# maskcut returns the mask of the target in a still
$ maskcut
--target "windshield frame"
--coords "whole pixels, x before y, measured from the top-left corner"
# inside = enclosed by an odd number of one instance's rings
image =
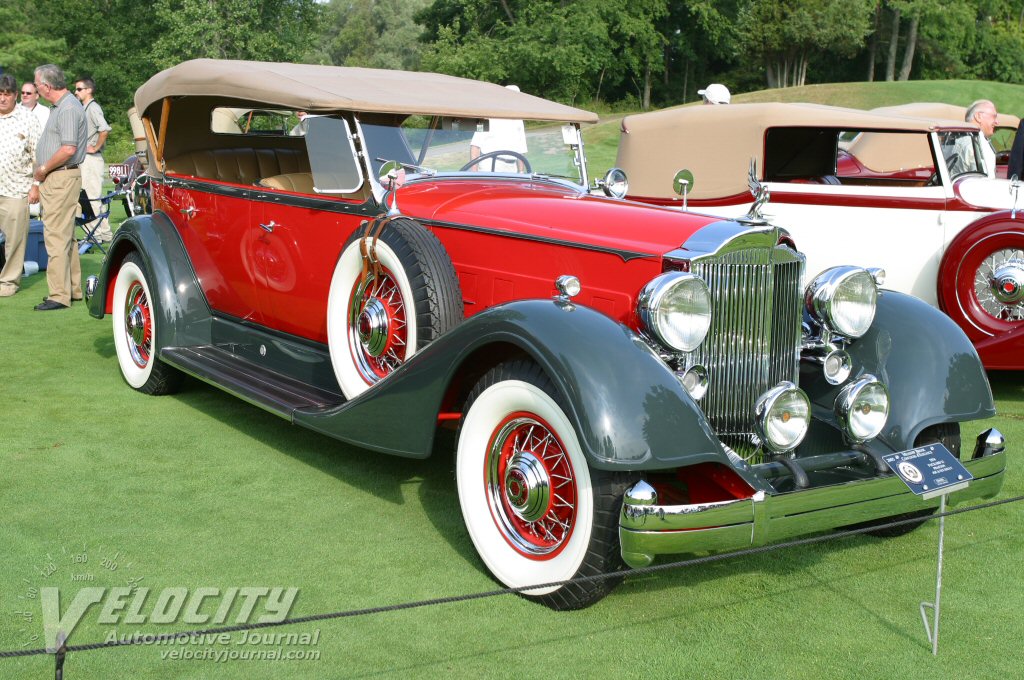
[[[360,154],[364,162],[364,169],[369,179],[374,196],[381,201],[388,189],[380,184],[379,169],[385,161],[397,161],[405,170],[405,183],[428,178],[465,178],[470,177],[507,180],[546,179],[586,192],[590,182],[582,133],[579,122],[540,121],[540,127],[546,128],[546,134],[552,134],[551,128],[561,129],[563,144],[569,148],[564,151],[567,160],[571,154],[571,161],[577,173],[576,178],[537,171],[529,172],[519,172],[476,170],[441,170],[429,167],[429,157],[430,144],[436,140],[437,133],[443,129],[443,116],[430,116],[429,124],[419,129],[426,130],[421,143],[416,147],[405,133],[409,128],[404,125],[412,115],[395,114],[389,122],[385,116],[378,120],[368,120],[378,116],[354,113],[355,129],[360,142]],[[390,127],[403,131],[401,139],[409,153],[406,159],[385,157],[390,154],[379,155],[371,143],[374,131]],[[528,122],[526,128],[528,132],[536,129]],[[466,163],[471,160],[467,154]]]

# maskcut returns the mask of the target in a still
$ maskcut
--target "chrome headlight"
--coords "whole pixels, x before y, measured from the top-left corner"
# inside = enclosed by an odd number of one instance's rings
[[[870,327],[875,315],[878,292],[874,277],[866,269],[850,266],[841,266],[828,269],[818,275],[806,289],[805,300],[808,311],[814,319],[832,333],[850,338],[858,338],[865,334]]]
[[[678,272],[667,272],[656,277],[645,286],[640,295],[638,303],[638,314],[642,327],[668,348],[681,352],[690,352],[699,347],[707,335],[711,321],[710,294],[704,281],[694,274]]]
[[[868,373],[845,387],[839,394],[835,403],[835,414],[839,423],[850,440],[856,443],[864,442],[877,436],[885,425],[889,409],[889,395],[886,386],[874,376]]]
[[[798,446],[806,434],[810,419],[810,403],[807,395],[792,382],[784,381],[760,397],[755,406],[755,425],[759,438],[772,451],[778,453],[792,450]]]

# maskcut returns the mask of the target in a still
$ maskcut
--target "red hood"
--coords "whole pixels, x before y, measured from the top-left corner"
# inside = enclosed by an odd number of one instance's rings
[[[587,244],[660,256],[680,246],[697,230],[722,218],[682,212],[678,210],[584,194],[570,188],[550,182],[442,178],[412,182],[398,191],[397,200],[400,213],[429,222],[445,222],[527,234],[554,240]]]

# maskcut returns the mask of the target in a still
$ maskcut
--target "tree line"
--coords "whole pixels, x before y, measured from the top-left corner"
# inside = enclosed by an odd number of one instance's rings
[[[116,117],[130,106],[134,90],[155,72],[184,60],[202,57],[287,61],[434,71],[520,86],[523,90],[581,106],[611,105],[635,109],[694,101],[697,89],[709,82],[724,82],[735,92],[822,82],[962,78],[1024,83],[1024,0],[601,0],[160,0],[5,0],[0,5],[0,66],[23,80],[32,77],[32,68],[48,61],[62,66],[71,78],[92,76],[98,84],[97,99]]]

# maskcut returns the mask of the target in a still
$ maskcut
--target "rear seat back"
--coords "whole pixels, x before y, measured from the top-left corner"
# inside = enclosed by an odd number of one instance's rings
[[[300,193],[306,193],[310,194],[314,193],[314,184],[311,173],[287,173],[261,179],[259,183],[264,187]]]
[[[223,149],[199,150],[185,153],[167,161],[166,167],[168,172],[240,184],[255,184],[262,178],[291,173],[308,173],[310,169],[308,157],[305,150],[272,148],[221,148]]]

